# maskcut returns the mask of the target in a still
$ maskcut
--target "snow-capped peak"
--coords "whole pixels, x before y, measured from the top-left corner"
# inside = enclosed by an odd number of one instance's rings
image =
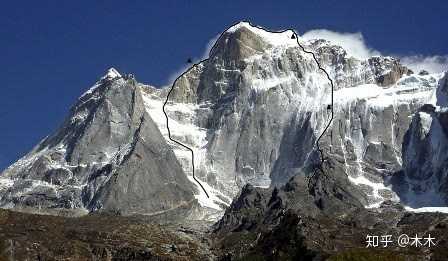
[[[83,99],[86,96],[91,94],[100,86],[102,81],[107,80],[111,80],[123,77],[121,75],[115,68],[111,67],[112,68],[109,68],[104,76],[99,79],[101,80],[97,82],[83,94],[81,95],[79,99]]]
[[[105,79],[113,79],[122,77],[121,75],[115,68],[111,67],[112,68],[109,68],[106,74],[101,78],[102,80]]]
[[[259,36],[265,41],[270,44],[274,46],[297,46],[297,42],[295,38],[293,39],[290,37],[297,34],[292,30],[278,31],[279,32],[272,31],[253,25],[248,22],[244,21],[236,24],[229,28],[226,32],[229,33],[234,33],[243,28],[249,29],[252,32]]]

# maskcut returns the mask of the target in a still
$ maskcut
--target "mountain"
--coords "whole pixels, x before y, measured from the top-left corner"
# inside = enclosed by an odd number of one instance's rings
[[[231,27],[221,35],[211,50],[209,58],[196,64],[174,82],[166,107],[171,124],[177,126],[172,131],[175,137],[195,151],[196,174],[203,183],[210,186],[210,193],[218,202],[228,205],[246,183],[259,187],[280,186],[296,175],[310,175],[318,157],[316,153],[316,141],[330,120],[331,112],[328,108],[333,99],[334,118],[319,142],[325,158],[330,158],[354,185],[363,191],[364,196],[358,199],[367,207],[376,207],[386,200],[400,201],[403,194],[394,190],[391,178],[404,169],[403,165],[402,144],[411,124],[411,118],[424,104],[437,104],[436,92],[443,74],[414,73],[395,58],[377,56],[362,60],[352,57],[343,48],[321,39],[302,42],[299,47],[301,40],[293,31],[271,32],[243,22]],[[158,114],[168,91],[158,91],[153,91],[147,97],[150,114]],[[182,147],[174,145],[174,150],[186,170],[191,164],[191,157]],[[165,129],[164,117],[154,117],[160,129]],[[331,83],[319,66],[327,72],[333,84],[333,96],[331,90]]]
[[[441,260],[446,260],[447,243],[447,215],[440,213],[412,213],[405,211],[402,205],[390,201],[384,202],[377,208],[369,209],[361,207],[353,195],[352,188],[335,177],[320,175],[310,187],[304,177],[296,176],[280,188],[256,188],[250,185],[244,187],[239,197],[235,199],[222,218],[214,226],[210,236],[214,241],[214,247],[223,260]],[[416,247],[399,245],[397,239],[404,235],[418,235],[422,239],[431,235],[437,245]],[[379,235],[379,247],[367,247],[368,237]],[[389,235],[392,242],[384,248],[382,235]],[[329,172],[333,167],[331,163],[323,169]]]
[[[297,177],[317,178],[312,202],[344,211],[346,202],[339,201],[350,198],[350,206],[376,208],[386,201],[400,202],[411,208],[446,207],[446,179],[444,151],[446,120],[445,112],[446,78],[443,74],[415,73],[395,58],[376,56],[360,61],[341,47],[322,39],[304,40],[292,30],[272,32],[242,21],[223,32],[211,50],[208,58],[195,64],[175,80],[171,87],[157,88],[139,83],[130,75],[122,76],[113,68],[78,100],[59,129],[41,142],[29,153],[3,172],[0,185],[1,204],[3,208],[18,208],[71,209],[81,212],[107,211],[126,215],[139,214],[152,215],[181,210],[182,216],[197,219],[218,220],[247,184],[262,188],[279,188]],[[330,178],[331,182],[320,182],[320,176]]]
[[[24,258],[93,259],[160,260],[345,260],[445,260],[447,251],[447,215],[448,185],[448,73],[413,72],[395,57],[375,56],[362,60],[351,56],[349,51],[331,42],[320,39],[305,40],[293,30],[273,32],[242,21],[224,31],[213,46],[208,58],[193,65],[168,87],[158,88],[138,82],[132,74],[122,75],[112,68],[76,101],[65,120],[55,132],[42,140],[31,151],[0,174],[0,207],[17,211],[45,214],[66,215],[71,217],[45,216],[1,210],[0,257],[16,254]],[[366,235],[435,235],[437,247],[416,249],[393,246],[385,250],[366,249]],[[72,246],[62,252],[62,242]]]
[[[127,214],[152,214],[194,203],[195,188],[186,177],[173,152],[167,144],[151,117],[146,111],[141,91],[133,77],[121,76],[115,69],[110,69],[93,87],[83,94],[71,109],[69,115],[57,131],[40,142],[33,150],[2,173],[2,185],[1,192],[2,196],[0,201],[3,208],[26,208],[30,207],[54,210],[61,209],[72,209],[76,212],[106,211]]]
[[[443,209],[446,205],[448,197],[447,193],[448,171],[447,159],[448,137],[448,114],[446,98],[448,87],[448,72],[444,76],[439,82],[439,86],[435,93],[436,102],[432,104],[426,104],[420,108],[413,116],[410,126],[406,134],[402,145],[403,157],[403,168],[398,174],[394,176],[393,183],[403,202],[413,208],[426,208],[431,207],[435,209]]]

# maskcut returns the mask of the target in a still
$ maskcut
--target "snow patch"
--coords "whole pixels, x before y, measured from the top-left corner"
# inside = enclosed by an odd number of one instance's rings
[[[430,114],[420,111],[422,112],[419,112],[420,123],[424,136],[426,136],[429,132],[431,128],[432,122],[432,117]]]
[[[366,206],[366,208],[374,208],[379,207],[380,204],[384,201],[384,197],[380,195],[379,191],[382,190],[387,190],[391,191],[391,188],[387,187],[382,183],[373,182],[361,175],[360,176],[354,177],[348,176],[349,181],[350,181],[356,185],[364,185],[372,188],[373,192],[372,198],[374,202],[371,204]]]
[[[15,182],[11,179],[7,178],[0,178],[0,190],[11,187],[14,183]]]
[[[244,28],[248,29],[259,36],[265,41],[274,46],[297,46],[297,39],[291,39],[291,36],[296,33],[292,30],[288,30],[280,32],[270,32],[261,28],[252,25],[248,22],[241,22],[229,28],[226,32],[229,33],[234,33],[239,29]]]
[[[115,79],[120,78],[122,77],[120,73],[115,69],[113,68],[109,68],[105,75],[99,79],[101,80],[97,82],[90,88],[80,96],[79,100],[80,100],[87,95],[88,95],[92,94],[101,84],[99,83],[104,80],[111,80]]]
[[[109,68],[106,74],[101,78],[102,80],[107,79],[113,79],[122,77],[121,75],[115,68],[111,67],[112,68]]]
[[[334,92],[335,102],[337,105],[344,106],[347,104],[357,100],[366,100],[369,106],[380,109],[385,108],[391,105],[400,104],[408,104],[414,101],[419,101],[419,103],[430,103],[435,87],[431,88],[411,88],[407,85],[398,85],[393,87],[385,88],[379,86],[375,84],[363,84],[355,87],[343,88]]]
[[[194,184],[196,185],[199,192],[199,194],[196,194],[195,197],[198,201],[201,206],[204,207],[210,208],[216,210],[223,210],[221,206],[228,206],[229,204],[225,202],[218,197],[218,195],[225,198],[230,200],[231,202],[231,199],[224,195],[223,194],[212,187],[205,182],[198,179],[199,181],[207,192],[209,196],[208,198],[207,196],[203,190],[194,179],[192,176],[188,175],[188,179]]]
[[[206,110],[208,104],[201,104],[169,103],[164,107],[169,119],[169,125],[172,138],[190,147],[194,151],[196,172],[206,172],[204,173],[214,172],[213,166],[210,166],[207,161],[206,145],[208,141],[206,140],[207,130],[199,127],[195,124],[198,110]],[[165,139],[172,148],[189,180],[196,186],[199,193],[195,197],[202,207],[209,208],[214,210],[223,211],[222,206],[228,206],[232,199],[205,182],[196,177],[207,192],[211,198],[208,198],[204,191],[194,179],[192,175],[192,171],[191,152],[185,148],[171,141],[168,136],[168,130],[166,124],[166,117],[162,110],[164,101],[158,97],[143,92],[143,99],[145,104],[145,108],[159,128]]]
[[[279,77],[275,77],[264,79],[256,79],[252,81],[252,86],[254,89],[259,91],[262,90],[264,91],[282,84],[289,83],[293,81],[297,82],[296,78],[292,75],[287,75],[289,76]]]
[[[448,213],[448,207],[428,207],[414,208],[406,206],[405,205],[405,209],[410,212],[422,213],[429,212],[433,212]]]

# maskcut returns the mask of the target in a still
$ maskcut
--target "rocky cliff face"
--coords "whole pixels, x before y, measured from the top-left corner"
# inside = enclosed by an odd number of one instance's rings
[[[344,171],[331,161],[326,161],[323,167],[324,172],[315,176],[311,181],[302,175],[298,175],[290,179],[286,184],[279,188],[257,188],[250,185],[246,185],[238,196],[227,210],[222,218],[215,225],[215,231],[221,233],[224,231],[234,231],[253,230],[262,225],[268,226],[276,226],[287,210],[293,210],[301,213],[309,217],[315,217],[323,214],[335,216],[342,216],[356,209],[361,208],[367,202],[362,191],[349,181]],[[331,173],[331,175],[325,175],[324,173]]]
[[[448,120],[447,104],[445,100],[447,82],[446,84],[447,74],[439,81],[439,85],[434,97],[436,100],[435,104],[426,104],[419,109],[417,113],[413,115],[411,124],[404,137],[404,141],[402,146],[403,156],[403,170],[396,175],[393,182],[400,197],[406,204],[413,208],[430,207],[442,207],[446,206],[447,198],[447,170]]]
[[[415,74],[393,57],[372,57],[366,60],[359,60],[348,55],[344,49],[324,40],[299,41],[305,50],[315,53],[317,63],[309,53],[305,53],[293,37],[294,31],[272,33],[245,23],[240,23],[224,32],[211,50],[209,59],[195,65],[175,81],[172,93],[168,98],[169,118],[179,127],[173,130],[177,138],[195,150],[199,178],[208,185],[221,204],[228,204],[244,184],[249,183],[258,187],[266,187],[283,184],[296,175],[308,175],[316,159],[315,142],[330,119],[331,85],[324,73],[318,68],[318,63],[328,72],[334,83],[334,118],[330,127],[321,140],[320,145],[326,157],[330,157],[348,176],[349,180],[367,194],[365,206],[375,207],[385,200],[400,200],[389,184],[389,179],[402,168],[402,143],[413,116],[422,105],[433,102],[440,74]],[[147,96],[148,104],[166,99],[166,92],[152,93]],[[181,148],[175,148],[176,155],[182,159],[184,169],[190,165],[188,154]],[[155,121],[160,127],[164,129],[163,121]],[[156,106],[152,106],[153,113],[159,110]]]
[[[100,210],[128,214],[140,213],[151,214],[175,208],[192,202],[195,189],[186,177],[171,148],[167,145],[155,123],[146,111],[140,89],[133,78],[123,77],[112,68],[107,74],[79,99],[62,125],[56,132],[43,140],[28,154],[2,173],[2,183],[7,184],[1,188],[1,203],[4,208],[20,208],[33,207],[53,209],[67,209],[94,211]]]
[[[319,156],[316,152],[316,142],[334,114],[331,124],[320,140],[319,145],[328,164],[326,176],[332,177],[354,193],[334,193],[331,183],[321,182],[312,204],[324,204],[327,198],[349,197],[358,205],[376,207],[386,200],[400,201],[403,197],[402,189],[393,184],[395,179],[404,175],[409,181],[418,176],[437,176],[437,193],[445,194],[445,174],[435,171],[446,167],[435,163],[443,158],[432,159],[428,153],[415,156],[431,143],[429,138],[411,138],[420,135],[421,117],[437,118],[437,122],[445,122],[444,110],[420,109],[425,103],[435,106],[445,101],[446,79],[439,74],[415,74],[393,57],[376,57],[360,60],[350,56],[343,48],[321,39],[305,41],[293,31],[271,32],[243,22],[231,27],[220,36],[210,53],[209,58],[196,64],[178,78],[170,88],[160,89],[138,83],[134,80],[112,71],[91,90],[81,97],[61,129],[43,141],[27,155],[5,171],[1,180],[2,203],[4,207],[23,205],[64,208],[71,207],[92,211],[103,209],[127,213],[154,213],[183,206],[190,210],[196,200],[207,214],[200,218],[217,219],[247,183],[255,187],[281,187],[295,177],[303,178],[313,173]],[[167,120],[162,109],[164,102],[172,138],[194,150],[195,174],[210,196],[206,195],[193,179],[191,154],[188,150],[168,138]],[[423,161],[430,165],[422,172],[412,170]],[[429,132],[431,137],[444,129],[442,123]],[[325,74],[319,67],[323,68],[332,80],[333,86]],[[339,201],[330,200],[328,204],[337,206]],[[431,145],[433,150],[442,150],[439,145]]]

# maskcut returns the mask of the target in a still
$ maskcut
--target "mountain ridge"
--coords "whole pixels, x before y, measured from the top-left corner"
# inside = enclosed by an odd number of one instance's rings
[[[358,196],[365,206],[374,207],[388,200],[400,201],[400,195],[388,181],[402,168],[402,143],[411,123],[410,117],[424,104],[441,102],[434,93],[443,90],[443,74],[416,75],[394,58],[375,56],[362,61],[349,56],[345,50],[325,40],[310,40],[303,43],[302,50],[297,44],[301,37],[290,30],[273,33],[245,22],[234,25],[224,32],[211,50],[209,58],[201,61],[178,77],[170,88],[158,89],[138,83],[131,74],[123,76],[113,68],[109,70],[99,83],[80,97],[75,112],[55,134],[46,139],[34,150],[2,173],[1,199],[3,207],[13,207],[15,203],[36,206],[41,193],[51,196],[43,200],[44,205],[61,197],[69,200],[57,203],[70,209],[73,202],[76,208],[87,206],[89,211],[100,210],[106,202],[110,211],[126,214],[141,213],[157,213],[181,205],[192,205],[185,215],[192,218],[217,220],[247,183],[257,187],[280,187],[294,177],[310,175],[316,162],[315,143],[321,139],[322,153],[332,158],[338,175],[346,173],[349,182],[364,193]],[[53,182],[65,183],[76,168],[88,182],[63,194],[53,187]],[[123,173],[115,176],[119,182],[101,194],[97,187],[113,176],[114,168],[129,159],[126,152],[130,147],[133,161]],[[175,184],[163,198],[162,204],[152,202],[159,194],[148,194],[142,183],[150,187],[153,181],[160,181],[154,190]],[[84,124],[96,119],[96,106],[106,112],[90,135],[84,136]],[[109,82],[121,91],[101,102],[104,97],[98,94],[103,87],[100,82]],[[169,183],[161,173],[172,168],[176,182]],[[150,182],[144,170],[161,166],[151,172],[157,178]],[[191,161],[190,152],[172,140],[191,148],[198,163]],[[50,145],[54,150],[50,156],[40,151]],[[56,146],[62,141],[68,143],[66,152]],[[43,190],[29,196],[29,188]],[[198,187],[195,182],[196,176],[204,188]],[[334,101],[328,98],[334,87]],[[126,96],[128,86],[135,91]],[[161,159],[159,155],[169,155],[169,160]],[[134,188],[140,188],[128,195],[127,190]],[[336,120],[325,125],[330,116]],[[131,179],[125,178],[127,173],[134,173]],[[146,206],[153,206],[153,211],[147,212]],[[198,167],[193,174],[192,163]],[[172,129],[168,134],[167,120]],[[136,180],[140,177],[145,177],[143,182]],[[5,180],[4,175],[15,178]],[[326,108],[331,103],[331,113]],[[79,200],[87,196],[88,201]],[[124,185],[134,182],[134,186]],[[98,203],[88,203],[91,199]]]

